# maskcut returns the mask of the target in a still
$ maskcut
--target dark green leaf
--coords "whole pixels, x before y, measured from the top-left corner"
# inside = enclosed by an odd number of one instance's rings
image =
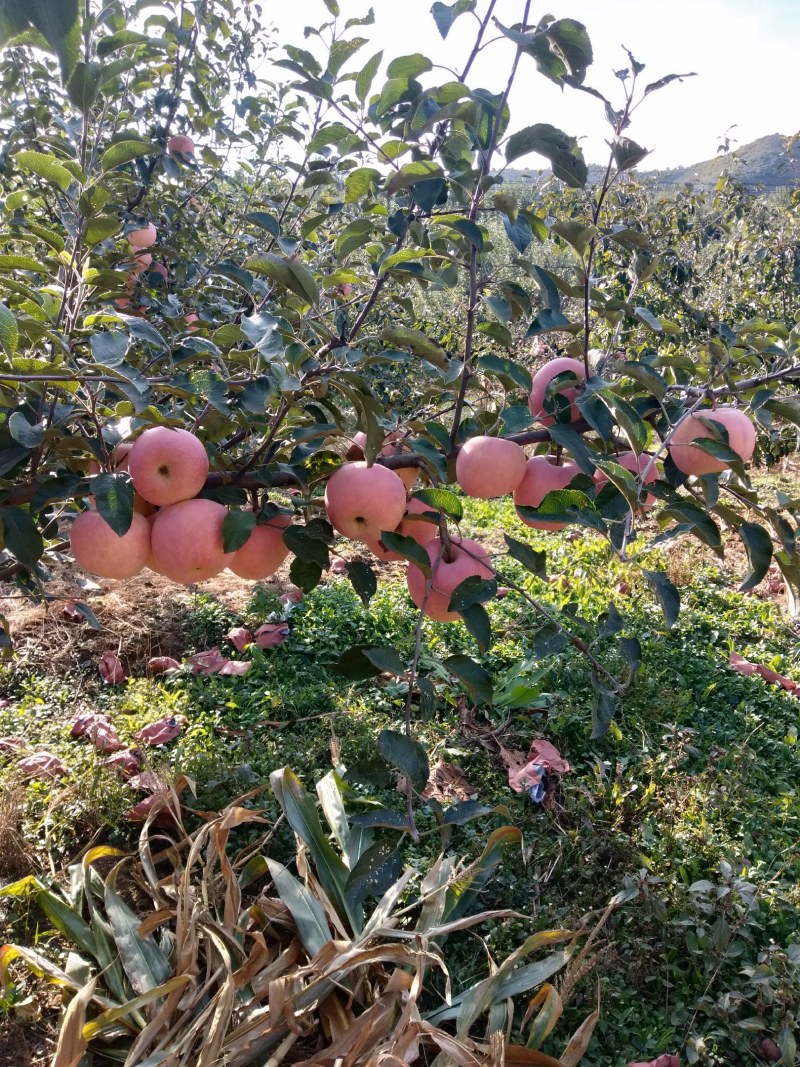
[[[390,646],[380,646],[364,649],[364,654],[370,662],[382,672],[400,676],[404,675],[407,668],[398,651]]]
[[[377,741],[380,752],[387,761],[402,772],[411,782],[417,792],[421,792],[427,783],[430,771],[427,754],[421,745],[412,738],[392,730],[382,730],[378,735]]]
[[[463,683],[476,703],[491,704],[493,697],[493,689],[491,677],[487,671],[475,661],[466,655],[453,655],[443,661],[443,666]]]
[[[474,800],[470,800],[454,804],[445,810],[444,815],[444,824],[461,826],[477,818],[493,813],[494,809],[485,806]]]
[[[769,568],[772,558],[773,551],[772,540],[767,531],[759,523],[745,522],[738,527],[738,532],[746,549],[749,567],[748,573],[739,587],[740,591],[747,591],[758,585],[764,578]]]
[[[640,642],[636,638],[626,637],[619,637],[617,644],[623,658],[633,672],[637,672],[640,668],[642,660],[642,651]]]
[[[323,567],[316,563],[294,558],[290,566],[289,576],[292,582],[306,593],[317,587],[321,580]]]
[[[431,566],[431,560],[424,548],[413,538],[398,534],[392,531],[381,531],[381,540],[387,550],[399,553],[406,559],[419,567],[427,576],[430,572]]]
[[[322,539],[314,536],[314,531],[299,525],[292,525],[283,530],[282,537],[284,543],[296,557],[306,563],[312,563],[323,569],[327,569],[330,561],[328,548]]]
[[[506,148],[506,159],[508,163],[532,152],[543,156],[551,162],[554,175],[573,188],[584,188],[588,177],[588,170],[577,140],[548,123],[538,123],[510,135]]]
[[[505,543],[508,550],[508,555],[519,562],[530,572],[540,578],[546,578],[546,552],[542,550],[535,550],[529,545],[504,534]]]
[[[354,589],[366,607],[371,599],[377,591],[377,580],[373,569],[366,563],[356,560],[347,562],[347,574],[352,584]]]
[[[4,546],[19,562],[28,567],[33,566],[42,555],[44,548],[42,536],[29,513],[16,506],[0,507],[0,523]]]
[[[492,635],[490,619],[486,611],[481,604],[475,603],[463,609],[460,613],[470,634],[474,637],[481,652],[486,652],[492,643]]]
[[[350,819],[351,825],[366,828],[386,828],[407,831],[409,828],[407,816],[390,809],[378,809],[356,815]]]
[[[442,38],[446,38],[454,22],[461,14],[475,10],[476,0],[457,0],[453,3],[449,4],[436,1],[432,6],[431,13],[435,21],[438,30]]]
[[[234,552],[247,542],[256,524],[256,516],[254,512],[234,508],[228,511],[222,526],[223,548],[226,553]]]
[[[534,654],[538,660],[563,651],[568,646],[569,640],[564,632],[551,624],[547,624],[537,631],[533,641]]]
[[[363,646],[354,646],[343,653],[332,667],[334,671],[351,681],[359,681],[374,677],[381,673],[381,668],[368,658]]]
[[[592,683],[594,691],[594,699],[592,709],[592,721],[593,727],[591,736],[592,740],[605,736],[613,719],[616,707],[616,702],[614,694],[602,686],[593,672],[592,677]]]
[[[462,613],[467,609],[476,604],[482,604],[495,598],[497,591],[497,581],[493,578],[487,579],[477,575],[471,575],[458,584],[452,592],[449,607],[449,611]]]
[[[653,589],[662,611],[667,629],[671,628],[677,620],[680,609],[680,597],[677,589],[664,572],[657,571],[643,570],[643,574]]]
[[[399,879],[403,869],[402,857],[393,844],[386,841],[379,841],[364,852],[350,872],[345,888],[345,897],[351,910],[357,910],[367,897],[380,897]]]
[[[90,478],[90,488],[95,497],[98,512],[118,536],[122,537],[131,526],[134,512],[134,489],[128,473],[102,473]]]

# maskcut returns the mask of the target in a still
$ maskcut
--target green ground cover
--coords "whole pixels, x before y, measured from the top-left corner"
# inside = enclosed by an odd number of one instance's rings
[[[525,709],[475,708],[466,691],[452,678],[439,683],[435,714],[413,727],[433,763],[440,759],[458,767],[480,803],[499,810],[453,830],[446,847],[457,854],[476,855],[491,828],[511,822],[523,832],[523,849],[507,858],[483,894],[483,907],[511,907],[526,916],[482,930],[489,952],[501,959],[535,929],[576,925],[624,888],[639,893],[617,912],[602,938],[594,969],[579,983],[563,1032],[576,1027],[599,985],[603,1013],[584,1064],[611,1067],[684,1047],[690,1062],[751,1064],[763,1038],[796,1026],[800,1005],[798,729],[800,704],[792,695],[728,668],[730,650],[798,678],[800,658],[796,637],[776,603],[735,592],[725,570],[670,561],[687,575],[680,620],[668,633],[648,591],[592,535],[569,540],[531,533],[531,542],[548,550],[548,582],[511,567],[512,576],[544,602],[595,622],[610,590],[629,583],[614,595],[626,628],[642,645],[643,666],[632,690],[621,699],[607,736],[591,739],[592,694],[581,655],[571,650],[536,661],[532,641],[538,624],[529,606],[512,596],[489,606],[497,641],[481,661],[496,679],[524,659],[531,698]],[[0,709],[0,735],[16,735],[63,758],[71,773],[56,783],[19,784],[12,755],[0,755],[7,813],[13,809],[26,845],[7,877],[41,869],[56,874],[92,840],[128,846],[137,832],[125,816],[137,796],[118,775],[103,770],[91,746],[68,737],[67,724],[76,710],[104,710],[127,742],[145,724],[164,715],[187,715],[183,734],[152,757],[154,770],[186,774],[197,785],[188,807],[215,811],[288,764],[309,788],[334,766],[346,767],[363,781],[379,729],[402,727],[403,685],[386,678],[349,683],[334,667],[352,645],[392,644],[410,659],[415,617],[399,573],[383,583],[367,611],[343,577],[318,588],[291,613],[291,637],[277,649],[252,651],[253,668],[244,678],[179,674],[158,680],[136,677],[123,686],[101,687],[90,664],[60,678],[10,664],[0,679],[7,705]],[[550,788],[543,806],[513,792],[489,735],[522,750],[537,735],[555,743],[573,768]],[[233,624],[256,624],[280,606],[274,594],[257,590],[247,611],[237,614],[210,594],[185,597],[186,654],[218,645],[232,654],[224,635]],[[48,924],[34,911],[14,902],[7,908],[7,939],[49,945]],[[405,863],[423,865],[441,847],[433,813],[422,805],[416,818],[422,839],[402,844]],[[473,932],[448,941],[448,961],[458,989],[482,963]],[[435,654],[476,653],[474,642],[460,625],[426,624],[426,641]],[[512,527],[509,504],[470,502],[466,532]],[[392,780],[355,787],[400,812],[405,802]],[[274,838],[274,855],[288,863],[294,848],[288,831]],[[278,806],[268,790],[250,802],[277,816]],[[596,650],[613,664],[613,644],[605,639]]]

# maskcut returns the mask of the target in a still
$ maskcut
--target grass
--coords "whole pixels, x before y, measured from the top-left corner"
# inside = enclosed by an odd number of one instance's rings
[[[731,649],[789,674],[800,669],[798,642],[775,602],[733,592],[729,573],[686,552],[668,558],[669,571],[685,580],[681,618],[668,633],[644,583],[592,536],[571,539],[531,534],[530,541],[547,549],[549,582],[527,575],[512,561],[507,570],[544,603],[595,623],[611,598],[642,647],[643,666],[632,689],[619,700],[608,735],[591,739],[592,689],[582,656],[572,649],[541,661],[531,675],[543,710],[475,709],[456,680],[437,684],[437,708],[414,732],[430,756],[457,765],[482,803],[507,809],[454,830],[449,847],[460,854],[477,854],[490,829],[510,820],[524,832],[524,851],[505,862],[484,895],[483,906],[513,908],[527,916],[486,930],[486,945],[500,959],[534,929],[574,925],[624,887],[636,896],[617,913],[594,970],[578,987],[578,1004],[567,1009],[565,1032],[579,1024],[599,982],[603,1014],[584,1064],[611,1067],[682,1048],[689,1062],[736,1065],[758,1062],[760,1039],[798,1026],[800,987],[796,916],[800,898],[797,700],[757,678],[741,677],[726,665]],[[103,770],[89,745],[69,738],[66,724],[78,709],[108,712],[125,741],[145,723],[170,714],[186,714],[189,724],[179,739],[151,756],[155,768],[185,773],[197,786],[189,807],[212,811],[265,780],[273,769],[289,764],[309,788],[335,764],[355,768],[371,760],[377,731],[401,724],[404,687],[389,680],[351,683],[335,672],[336,661],[350,646],[392,644],[409,660],[415,619],[401,580],[384,581],[367,611],[343,578],[316,589],[291,615],[291,637],[277,649],[253,652],[254,668],[243,678],[181,674],[155,682],[139,676],[123,687],[101,688],[89,663],[69,676],[54,677],[13,663],[0,677],[11,703],[0,711],[0,735],[15,734],[64,758],[71,774],[57,783],[22,784],[7,756],[0,816],[29,844],[7,876],[38,868],[59,871],[92,840],[126,845],[133,831],[125,815],[137,796],[121,779]],[[505,745],[524,750],[536,735],[553,741],[573,766],[540,806],[510,791],[504,767],[486,738],[499,729]],[[224,635],[232,623],[257,623],[278,606],[273,593],[256,591],[252,604],[238,614],[207,595],[185,601],[186,653],[217,644],[231,654]],[[533,654],[537,623],[527,605],[510,596],[489,606],[496,642],[480,662],[495,676]],[[471,502],[464,531],[480,537],[505,528],[521,536],[507,503]],[[432,624],[425,629],[427,656],[477,655],[475,644],[462,627]],[[457,986],[474,976],[477,942],[466,933],[448,941],[448,961]],[[406,863],[428,861],[439,845],[432,812],[420,810],[421,842],[402,846]],[[390,781],[369,791],[382,804],[402,811],[403,800]],[[31,937],[31,917],[18,905],[7,916],[11,933]],[[612,636],[595,646],[603,662],[621,667]],[[294,845],[287,834],[274,840],[276,858],[290,859]],[[278,813],[268,791],[259,802]]]

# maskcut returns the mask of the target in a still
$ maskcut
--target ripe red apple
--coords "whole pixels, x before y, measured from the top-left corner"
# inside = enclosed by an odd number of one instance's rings
[[[325,492],[325,503],[330,522],[341,534],[352,539],[366,541],[378,541],[382,530],[394,530],[402,520],[406,506],[406,488],[395,472],[379,465],[368,466],[363,460],[344,464],[328,480]]]
[[[648,453],[642,453],[638,458],[634,452],[630,451],[609,457],[637,477],[643,474],[648,467],[652,458]],[[605,472],[598,467],[593,477],[594,482],[598,489],[602,488],[609,480]],[[645,486],[657,480],[659,475],[656,464],[653,464],[644,481]],[[640,507],[644,511],[648,510],[654,505],[656,498],[648,492]]]
[[[202,489],[209,471],[209,461],[204,446],[194,435],[183,429],[173,429],[162,425],[146,429],[135,441],[128,456],[128,469],[135,488],[145,500],[158,506],[170,505],[193,497]]]
[[[190,313],[184,316],[184,320],[186,331],[192,333],[197,332],[201,327],[196,324],[200,321],[199,316],[195,313]]]
[[[75,561],[85,570],[102,577],[120,579],[129,578],[138,573],[145,565],[150,553],[150,526],[146,518],[136,513],[127,532],[120,538],[97,511],[85,511],[75,519],[70,532],[70,543]]]
[[[544,406],[545,395],[549,384],[556,376],[567,373],[573,374],[581,383],[585,380],[585,369],[583,363],[575,359],[564,357],[560,357],[550,361],[533,376],[529,405],[532,414],[539,419],[546,426],[551,424],[554,420],[553,416],[545,412]],[[578,388],[574,387],[560,391],[560,395],[571,402],[571,422],[580,419],[580,413],[574,402],[578,395]]]
[[[172,135],[167,142],[167,150],[170,155],[178,153],[186,155],[194,155],[195,146],[192,138],[186,135]]]
[[[143,226],[130,231],[126,236],[132,248],[146,248],[151,246],[157,241],[157,230],[154,224],[151,222]]]
[[[411,452],[410,446],[408,445],[405,432],[400,429],[387,435],[381,449],[381,456],[391,456],[401,452]],[[352,438],[352,442],[345,455],[346,459],[352,461],[364,459],[364,449],[366,445],[367,435],[362,431],[357,431]],[[409,492],[420,474],[419,468],[415,467],[397,468],[395,472],[402,481]]]
[[[549,492],[565,488],[574,477],[581,472],[576,464],[570,462],[559,466],[549,456],[535,456],[527,461],[525,476],[513,495],[515,506],[538,507]],[[518,517],[527,526],[548,531],[556,531],[564,528],[569,524],[524,518],[518,513]]]
[[[469,539],[454,539],[442,558],[442,542],[438,537],[423,546],[431,561],[433,581],[423,613],[435,621],[460,621],[461,615],[449,610],[450,599],[454,590],[462,581],[474,575],[490,579],[494,574],[487,551],[477,542]],[[418,566],[410,565],[407,574],[407,583],[409,594],[417,607],[421,609],[425,595],[426,577]]]
[[[283,515],[274,515],[266,524],[256,525],[246,543],[234,553],[229,569],[240,577],[252,580],[262,580],[274,574],[289,554],[289,550],[283,542],[282,533],[292,522],[291,516]]]
[[[157,262],[151,264],[148,271],[149,275],[156,275],[161,278],[165,282],[168,280],[169,274],[167,267],[161,263]],[[155,283],[158,285],[163,284],[160,282]]]
[[[222,525],[228,511],[223,505],[207,499],[196,498],[182,500],[160,510],[153,523],[151,542],[155,569],[175,582],[189,584],[205,580],[217,574],[232,562],[235,553],[225,553],[223,548]]]
[[[669,451],[675,465],[684,473],[690,475],[699,475],[722,472],[730,465],[691,445],[694,440],[712,437],[712,432],[702,423],[701,418],[719,423],[727,431],[729,447],[740,456],[744,464],[750,460],[754,452],[756,441],[755,428],[750,420],[741,410],[730,407],[719,407],[712,410],[703,410],[689,416],[678,426],[670,442]]]
[[[477,436],[467,441],[460,449],[456,461],[456,478],[463,491],[471,497],[488,498],[505,495],[513,492],[524,478],[526,470],[526,457],[523,449],[514,442],[491,436]]]

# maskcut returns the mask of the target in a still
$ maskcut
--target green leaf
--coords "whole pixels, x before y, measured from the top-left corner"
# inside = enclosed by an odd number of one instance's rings
[[[79,61],[75,66],[71,74],[67,85],[68,97],[71,103],[82,113],[88,113],[95,102],[99,93],[104,76],[104,67],[101,63]]]
[[[431,161],[422,160],[408,163],[404,165],[391,175],[387,182],[387,192],[392,195],[410,188],[418,182],[432,178],[441,178],[445,177],[443,170],[439,165]]]
[[[663,328],[657,317],[645,307],[635,307],[633,316],[646,325],[654,332],[659,333],[663,332]]]
[[[581,150],[576,139],[548,123],[538,123],[512,134],[509,138],[506,147],[506,162],[510,163],[523,156],[532,152],[545,157],[550,161],[554,175],[573,188],[583,188],[588,178],[588,170]]]
[[[772,558],[773,550],[772,539],[766,530],[759,524],[750,522],[743,522],[738,528],[738,532],[746,549],[749,567],[748,573],[739,587],[739,591],[747,591],[758,585],[764,578],[769,568]]]
[[[41,534],[29,513],[16,506],[0,507],[0,525],[4,546],[20,563],[27,567],[33,566],[40,558],[44,550],[44,543]]]
[[[128,473],[102,473],[90,478],[90,488],[96,499],[97,511],[118,536],[122,537],[131,526],[134,512],[134,488]]]
[[[379,751],[388,762],[402,772],[411,782],[417,792],[422,792],[429,778],[430,770],[427,754],[422,746],[412,738],[392,730],[382,730],[378,735],[377,742]]]
[[[340,857],[334,851],[321,825],[315,804],[306,792],[296,775],[288,767],[270,774],[270,785],[284,813],[289,826],[307,847],[321,885],[341,915],[347,917],[348,911],[344,898],[344,890],[349,872]]]
[[[644,576],[653,589],[662,611],[667,629],[671,628],[677,620],[680,609],[680,597],[677,589],[664,572],[657,571],[643,570]]]
[[[104,152],[101,158],[101,166],[103,173],[107,172],[144,156],[153,154],[160,150],[156,145],[140,140],[126,140],[115,143]]]
[[[482,251],[484,247],[484,238],[481,229],[473,222],[467,219],[460,219],[447,225],[451,228],[456,230],[468,239],[478,252]]]
[[[420,52],[398,57],[390,62],[387,69],[387,77],[391,79],[402,78],[410,80],[432,69],[432,61]]]
[[[226,553],[234,552],[246,543],[256,525],[256,514],[251,511],[245,511],[238,508],[228,510],[222,525],[223,548]]]
[[[366,652],[363,646],[354,646],[341,654],[339,658],[333,665],[332,670],[351,681],[360,681],[375,677],[381,673],[381,669],[367,657]]]
[[[591,680],[594,691],[594,697],[592,709],[592,721],[593,727],[590,739],[597,739],[606,735],[608,731],[616,709],[616,701],[614,693],[604,688],[601,684],[596,674],[592,671]]]
[[[601,395],[601,400],[609,409],[628,440],[632,449],[638,457],[647,445],[649,437],[647,427],[633,406],[614,393],[609,392]]]
[[[509,379],[526,392],[530,393],[531,385],[531,375],[527,369],[509,358],[486,353],[478,358],[477,364],[484,372]]]
[[[612,152],[617,170],[621,172],[636,168],[650,153],[648,149],[642,147],[632,140],[626,137],[616,136],[612,145]]]
[[[347,574],[354,589],[364,605],[368,607],[371,599],[377,591],[377,581],[374,571],[368,564],[357,560],[347,562]]]
[[[352,911],[360,908],[367,896],[380,897],[399,879],[403,868],[402,858],[395,845],[387,841],[379,841],[363,853],[349,874],[345,890],[345,897]]]
[[[380,51],[373,55],[358,74],[356,78],[355,87],[356,96],[361,103],[365,103],[370,89],[381,63],[383,56],[383,51]]]
[[[334,18],[339,17],[340,13],[340,9],[337,0],[323,0],[324,5],[330,13]]]
[[[550,229],[573,248],[579,257],[583,257],[593,238],[597,236],[597,228],[592,224],[585,224],[577,220],[568,219],[557,221]]]
[[[125,332],[118,330],[93,334],[90,338],[90,347],[93,359],[97,362],[109,367],[117,367],[123,362],[129,346],[129,338]]]
[[[355,815],[351,820],[352,825],[365,828],[387,828],[408,831],[409,826],[407,817],[399,812],[389,809],[377,809]]]
[[[96,957],[96,944],[94,935],[90,927],[77,911],[51,892],[45,890],[38,893],[36,898],[37,903],[42,909],[58,931],[83,952],[93,957]]]
[[[517,217],[513,219],[501,211],[501,216],[506,233],[511,243],[520,253],[524,253],[533,239],[534,234],[530,221],[524,213],[520,212]]]
[[[493,813],[496,809],[485,806],[474,800],[469,800],[453,804],[444,812],[444,824],[462,826],[475,819]]]
[[[257,211],[249,213],[245,216],[246,220],[252,222],[272,235],[276,237],[280,236],[280,226],[279,221],[275,216],[265,212]]]
[[[0,5],[0,47],[10,39],[17,36],[30,25],[40,32],[58,58],[61,66],[62,80],[65,84],[78,59],[81,39],[81,11],[78,0],[4,0]]]
[[[140,937],[138,930],[141,920],[116,893],[116,871],[106,881],[104,899],[107,915],[124,970],[133,990],[138,994],[145,994],[169,979],[172,974],[172,967],[169,960],[152,937]]]
[[[301,883],[279,862],[267,856],[266,861],[274,884],[279,896],[290,912],[296,924],[299,936],[309,956],[313,957],[332,940],[332,935],[321,904],[305,886]]]
[[[475,702],[481,704],[491,704],[493,699],[493,687],[490,674],[474,660],[465,655],[453,655],[443,661],[443,666],[464,684]]]
[[[122,223],[119,217],[115,215],[97,215],[89,219],[84,235],[87,245],[94,246],[116,235],[122,228]]]
[[[24,150],[16,154],[13,158],[17,166],[24,170],[35,174],[42,178],[49,183],[57,186],[65,193],[74,180],[69,170],[60,163],[54,156],[32,150]]]
[[[463,519],[463,508],[461,500],[453,493],[448,490],[436,488],[417,490],[412,494],[412,498],[430,506],[432,510],[443,513],[457,523]]]
[[[435,366],[443,369],[447,367],[449,362],[446,351],[437,343],[420,330],[397,324],[384,327],[381,333],[381,339],[385,344],[410,349],[414,355],[427,360]]]
[[[534,549],[529,545],[504,534],[504,540],[510,556],[525,567],[531,573],[540,578],[546,578],[546,551]]]
[[[454,22],[461,14],[475,10],[477,0],[458,0],[454,3],[448,4],[437,1],[432,5],[431,12],[442,39],[446,38]]]
[[[294,292],[305,302],[316,305],[319,299],[319,290],[311,272],[301,263],[269,253],[252,256],[245,260],[244,267],[253,273],[265,275],[273,282],[281,285]]]
[[[16,319],[14,315],[6,305],[0,302],[0,346],[7,355],[12,358],[16,355],[18,340],[18,329]]]
[[[8,419],[8,429],[11,435],[18,443],[31,450],[39,446],[44,438],[45,429],[43,423],[30,424],[21,411],[14,411]]]

